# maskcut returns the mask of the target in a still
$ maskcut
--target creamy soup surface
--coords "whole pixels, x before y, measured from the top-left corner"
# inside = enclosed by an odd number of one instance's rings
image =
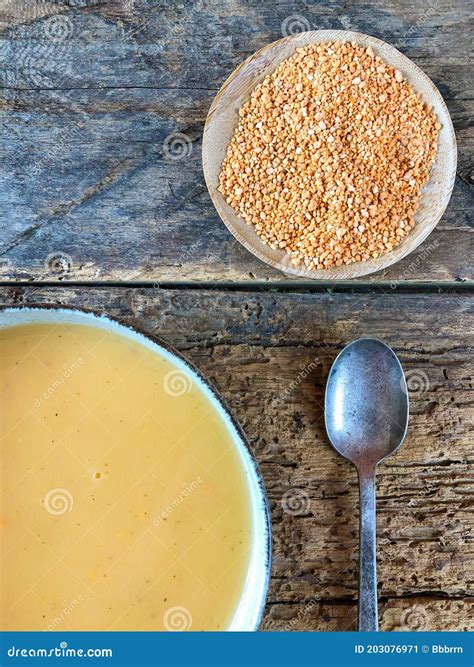
[[[0,422],[2,475],[1,494],[1,630],[226,630],[237,608],[248,570],[253,528],[245,471],[230,430],[207,396],[180,367],[135,341],[92,325],[34,324],[0,328]]]

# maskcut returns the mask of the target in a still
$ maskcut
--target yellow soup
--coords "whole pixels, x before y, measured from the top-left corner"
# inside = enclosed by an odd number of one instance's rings
[[[1,630],[213,630],[228,628],[244,589],[252,540],[252,516],[245,470],[233,434],[214,404],[181,366],[136,341],[97,327],[77,324],[26,324],[0,329],[0,419],[2,470],[1,501]]]

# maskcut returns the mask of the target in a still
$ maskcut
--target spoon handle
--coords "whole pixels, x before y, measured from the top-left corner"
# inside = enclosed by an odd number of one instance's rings
[[[368,472],[359,472],[360,506],[360,538],[359,557],[359,598],[358,631],[378,631],[377,579],[376,566],[376,522],[375,499],[375,469]]]

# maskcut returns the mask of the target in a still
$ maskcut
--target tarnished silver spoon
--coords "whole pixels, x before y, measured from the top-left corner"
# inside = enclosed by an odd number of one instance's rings
[[[362,338],[352,342],[343,349],[334,362],[328,377],[325,396],[325,420],[328,436],[335,450],[354,464],[358,471],[360,495],[359,575],[359,612],[358,631],[378,631],[376,552],[375,474],[377,464],[397,450],[404,440],[408,425],[409,405],[406,382],[401,364],[392,349],[380,340],[369,338]]]

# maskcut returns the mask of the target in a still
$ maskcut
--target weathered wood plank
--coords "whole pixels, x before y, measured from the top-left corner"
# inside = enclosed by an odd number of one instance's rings
[[[238,244],[219,220],[205,188],[200,157],[202,129],[211,100],[226,76],[249,54],[293,28],[346,28],[364,31],[392,42],[416,61],[439,86],[450,108],[458,137],[460,157],[457,181],[451,204],[438,227],[418,251],[395,266],[361,281],[373,283],[472,281],[470,212],[472,208],[472,86],[469,31],[459,27],[469,22],[469,4],[463,0],[441,0],[432,6],[391,0],[347,6],[340,0],[325,3],[240,1],[236,0],[153,3],[145,0],[86,1],[69,6],[52,3],[5,3],[0,23],[3,32],[0,47],[2,90],[0,105],[2,163],[6,166],[0,177],[0,278],[7,280],[140,280],[159,281],[192,280],[279,281],[283,275],[260,262]],[[182,160],[167,154],[168,138],[176,132],[185,134]],[[46,259],[55,251],[67,254],[66,271],[55,270]]]
[[[395,348],[403,363],[411,390],[411,413],[409,433],[403,448],[378,469],[378,522],[379,588],[384,629],[397,629],[412,605],[422,605],[429,629],[464,629],[473,622],[468,610],[474,599],[474,554],[472,548],[474,478],[472,472],[474,449],[470,435],[472,408],[472,299],[462,295],[357,294],[352,295],[247,293],[216,291],[115,288],[5,288],[0,288],[0,301],[7,304],[55,303],[101,310],[163,337],[187,354],[218,387],[245,429],[261,467],[270,500],[274,535],[274,558],[265,627],[303,629],[347,629],[353,627],[356,612],[357,580],[357,483],[354,469],[327,444],[322,418],[324,385],[329,367],[343,345],[361,334],[381,337]],[[300,502],[302,512],[288,513],[285,494]]]
[[[379,601],[380,629],[384,631],[443,631],[449,627],[462,631],[473,630],[472,615],[474,603],[468,600],[447,600],[421,597],[397,598]],[[270,604],[262,626],[262,630],[282,631],[355,631],[357,627],[357,607],[354,603],[342,601],[337,603],[309,599],[299,604]]]

